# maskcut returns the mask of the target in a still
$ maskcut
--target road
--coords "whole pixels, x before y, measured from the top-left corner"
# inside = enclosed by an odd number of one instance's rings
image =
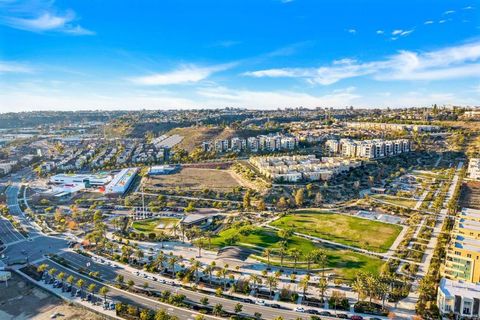
[[[200,302],[200,298],[207,297],[212,305],[219,303],[228,311],[233,312],[235,306],[239,301],[218,297],[211,294],[192,291],[168,284],[162,284],[152,280],[139,277],[124,269],[117,269],[110,266],[94,263],[91,259],[76,253],[70,252],[68,248],[68,241],[64,238],[45,235],[38,231],[33,224],[25,217],[18,204],[18,196],[19,188],[18,181],[14,181],[7,191],[7,203],[12,213],[28,231],[28,238],[22,238],[9,222],[1,224],[1,235],[7,242],[6,248],[3,253],[2,260],[8,264],[26,260],[37,265],[45,262],[53,266],[53,261],[45,259],[45,254],[51,253],[63,256],[69,262],[72,269],[58,265],[54,265],[58,269],[84,279],[85,281],[97,283],[97,288],[113,283],[117,274],[122,274],[127,282],[130,278],[140,285],[147,282],[150,288],[161,291],[167,290],[183,294],[187,297],[187,301]],[[112,299],[145,307],[164,308],[181,319],[191,319],[193,311],[186,309],[178,308],[161,303],[153,299],[117,289],[112,286],[109,295]],[[242,302],[243,306],[242,313],[252,315],[260,313],[263,319],[273,319],[280,316],[286,319],[310,319],[309,315],[295,312],[291,310],[278,309]],[[75,273],[75,268],[87,267],[87,262],[91,262],[88,269],[92,271],[99,271],[102,276],[102,283]],[[206,317],[211,320],[215,317]],[[327,320],[328,317],[321,316]]]

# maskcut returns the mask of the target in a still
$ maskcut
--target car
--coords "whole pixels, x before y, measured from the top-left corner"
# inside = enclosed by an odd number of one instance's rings
[[[376,317],[373,317],[369,318],[369,320],[381,320],[381,319]]]
[[[280,309],[281,309],[281,306],[278,304],[275,303],[268,305],[273,308]]]
[[[69,286],[66,286],[66,292],[70,292],[72,290],[72,286],[71,285],[67,285]]]
[[[349,316],[346,314],[337,314],[337,318],[345,319],[349,319]]]
[[[113,302],[110,302],[109,307],[110,310],[114,310],[116,306],[117,305]]]
[[[245,303],[254,303],[252,299],[247,298],[243,300]]]
[[[304,308],[299,306],[300,307],[295,307],[294,310],[295,312],[299,312],[304,313],[305,311],[305,309]]]
[[[318,315],[319,313],[320,312],[314,309],[309,309],[305,311],[307,312],[305,313],[312,314]]]
[[[319,312],[319,315],[328,316],[332,316],[332,314],[330,312],[326,311],[323,311]]]
[[[156,277],[152,276],[152,280],[154,281],[158,281],[158,279]]]
[[[75,294],[75,297],[80,297],[81,295],[81,290],[77,290]]]
[[[262,306],[265,306],[266,305],[265,300],[260,299],[256,299],[258,300],[255,300],[255,304]]]
[[[363,317],[358,315],[352,315],[350,318],[350,320],[363,320]]]
[[[89,293],[86,298],[88,300],[86,301],[91,301],[92,299],[92,295],[93,294]]]

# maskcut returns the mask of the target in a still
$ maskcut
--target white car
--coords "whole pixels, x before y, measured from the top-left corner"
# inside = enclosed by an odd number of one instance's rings
[[[304,313],[305,311],[306,310],[302,307],[295,307],[294,311],[297,312],[299,312]]]
[[[255,299],[255,304],[262,306],[265,306],[266,304],[264,300],[258,299],[256,301]]]

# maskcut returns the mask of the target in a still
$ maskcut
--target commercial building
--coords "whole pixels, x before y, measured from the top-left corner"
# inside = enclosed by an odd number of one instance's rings
[[[87,187],[94,186],[101,186],[105,185],[111,181],[112,181],[112,176],[108,174],[59,174],[51,177],[49,182],[56,184],[83,184]]]
[[[457,217],[452,233],[452,237],[449,245],[447,249],[446,258],[443,274],[446,278],[464,281],[474,283],[480,283],[480,210],[468,208],[463,208]]]
[[[127,191],[138,172],[138,168],[127,168],[121,170],[105,188],[105,192],[108,193],[122,194]]]
[[[472,179],[476,180],[480,180],[480,158],[472,158],[469,160],[469,164],[467,170],[467,176]]]
[[[179,170],[179,166],[163,165],[159,165],[161,166],[153,166],[149,168],[148,175],[152,176],[155,175],[162,175],[171,174],[176,172]]]
[[[437,299],[437,303],[440,313],[446,316],[452,314],[458,316],[477,319],[480,315],[480,284],[467,283],[462,281],[456,281],[442,278],[438,288]]]

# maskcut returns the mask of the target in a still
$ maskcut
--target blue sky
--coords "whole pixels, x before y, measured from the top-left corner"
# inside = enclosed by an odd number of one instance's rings
[[[230,0],[98,1],[74,0],[68,1],[40,0],[28,1],[0,0],[0,112],[34,110],[115,109],[218,107],[274,108],[303,106],[310,107],[379,107],[422,106],[434,104],[480,105],[480,5],[479,1],[405,0],[401,1],[333,0]]]

